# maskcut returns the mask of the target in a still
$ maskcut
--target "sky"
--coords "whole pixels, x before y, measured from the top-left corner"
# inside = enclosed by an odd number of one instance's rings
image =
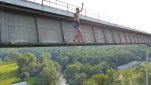
[[[118,23],[118,24],[126,26],[132,28],[147,32],[151,33],[151,4],[151,0],[59,0],[65,2],[81,7],[81,3],[84,3],[84,9],[86,9],[94,11],[94,13],[97,12],[100,14],[100,18],[104,19],[105,18],[106,18],[108,22],[110,17],[110,22]],[[35,0],[37,1],[39,0]]]
[[[104,16],[109,17],[110,17],[111,21],[112,21],[113,18],[113,22],[117,19],[118,19],[118,23],[129,27],[144,31],[151,33],[151,0],[60,0],[66,2],[79,6],[81,6],[82,1],[84,4],[84,8],[98,12]]]

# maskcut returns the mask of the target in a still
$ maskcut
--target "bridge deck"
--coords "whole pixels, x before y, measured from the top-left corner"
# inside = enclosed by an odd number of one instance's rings
[[[106,45],[127,44],[150,44],[151,42],[151,35],[148,33],[143,32],[136,30],[130,29],[126,27],[119,25],[103,21],[89,17],[81,16],[81,28],[82,36],[81,38],[82,42],[80,43],[76,43],[72,42],[75,30],[73,27],[72,22],[72,17],[73,13],[67,11],[40,5],[42,4],[37,4],[33,3],[23,0],[0,0],[0,45],[1,47],[22,46],[26,46],[24,47],[33,46],[60,46],[87,45]]]

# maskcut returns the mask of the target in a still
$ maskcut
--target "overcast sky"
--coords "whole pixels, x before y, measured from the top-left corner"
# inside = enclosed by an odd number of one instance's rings
[[[118,23],[125,25],[129,27],[134,27],[136,29],[144,31],[149,32],[151,33],[151,11],[150,13],[151,9],[151,0],[59,0],[61,1],[69,3],[77,6],[81,6],[82,1],[84,4],[84,8],[87,9],[98,12],[102,15],[106,17],[110,17],[111,21],[116,22],[117,22],[116,18],[117,20],[118,18]],[[35,0],[37,1],[39,0]]]

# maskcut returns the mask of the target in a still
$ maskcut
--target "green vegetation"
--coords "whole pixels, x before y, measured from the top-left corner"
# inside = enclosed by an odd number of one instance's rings
[[[22,54],[16,52],[15,54],[16,56],[15,60],[13,57],[12,63],[8,62],[0,62],[0,85],[9,85],[16,82],[26,81],[30,84],[28,85],[35,85],[33,84],[40,85],[54,85],[59,78],[59,74],[61,69],[60,70],[60,65],[57,63],[53,61],[48,59],[47,56],[43,56],[43,58],[41,55],[42,62],[40,63],[36,60],[36,56],[32,53],[28,53]],[[10,60],[11,60],[11,58],[7,58]],[[14,62],[16,63],[13,63]]]
[[[0,63],[0,85],[9,85],[16,82],[27,81],[29,85],[56,85],[60,77],[60,75],[63,75],[64,79],[65,79],[67,84],[70,85],[119,85],[117,84],[124,85],[144,85],[145,83],[145,66],[143,62],[141,65],[131,69],[117,70],[116,67],[130,62],[133,61],[140,61],[140,62],[145,60],[145,51],[144,53],[145,46],[143,45],[131,45],[129,46],[102,46],[94,47],[96,46],[90,47],[70,47],[48,48],[20,48],[4,49],[0,49],[0,60],[2,60]],[[149,67],[149,72],[151,72],[151,63]]]
[[[12,63],[4,62],[0,62],[0,85],[9,85],[14,82],[17,81],[21,80],[16,76],[18,75],[17,72],[18,67],[17,63]]]

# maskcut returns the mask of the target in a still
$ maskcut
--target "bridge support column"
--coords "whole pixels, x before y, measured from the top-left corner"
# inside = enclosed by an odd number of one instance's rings
[[[1,16],[0,19],[1,19],[0,22],[0,43],[2,41],[1,37],[1,33],[3,26],[4,21],[3,23],[4,20],[3,17],[4,19],[3,15],[4,17],[3,11],[3,7],[1,7],[0,10],[1,11],[0,16]]]
[[[94,30],[94,26],[92,26],[92,30],[94,38],[94,42],[96,43],[97,42]]]
[[[63,28],[62,23],[64,21],[60,20],[60,24],[62,36],[62,42],[66,42],[64,36]]]
[[[35,22],[36,26],[37,38],[37,42],[40,42],[39,35],[39,28],[37,18],[37,16],[35,16]]]
[[[149,55],[148,50],[148,46],[147,44],[146,56],[146,85],[149,85],[149,78],[148,65],[148,59]]]

